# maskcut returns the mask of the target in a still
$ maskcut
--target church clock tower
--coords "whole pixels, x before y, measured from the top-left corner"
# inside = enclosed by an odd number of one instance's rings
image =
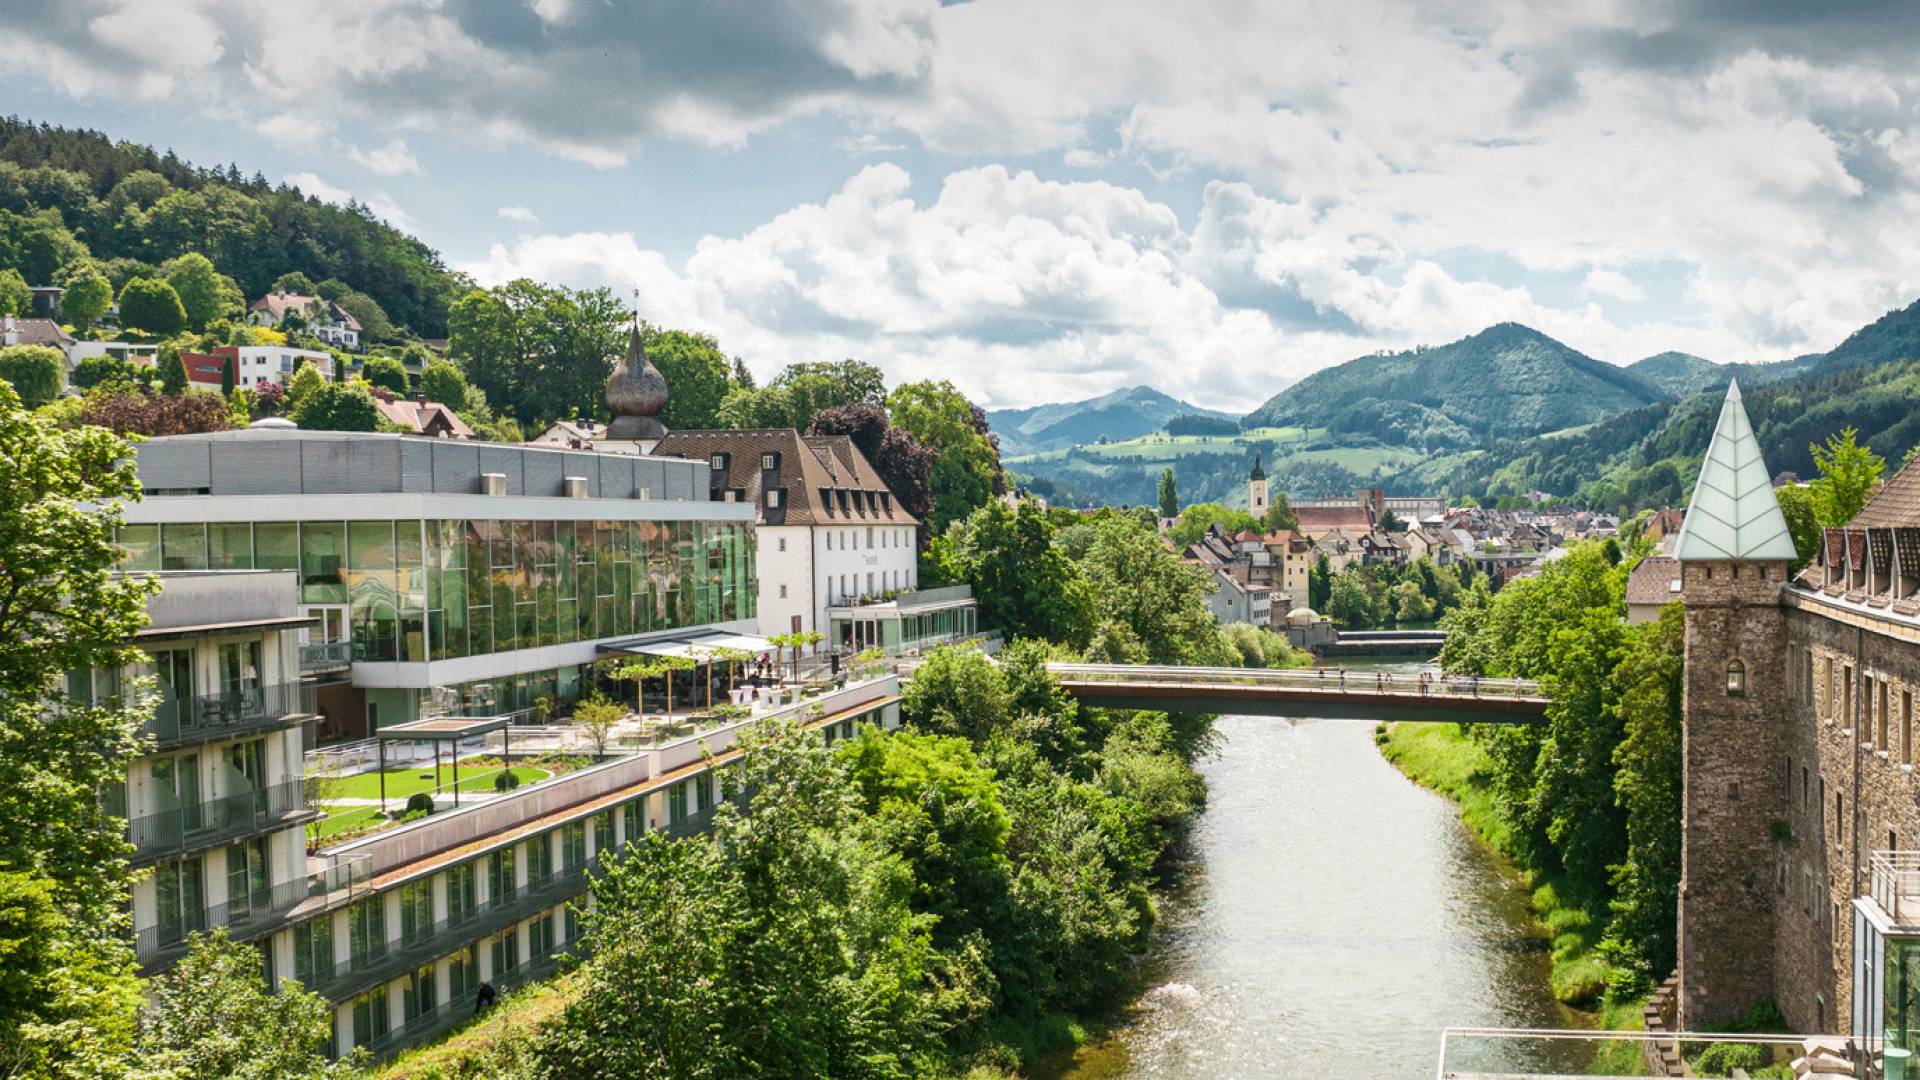
[[[1269,497],[1268,484],[1261,466],[1260,456],[1257,451],[1248,482],[1248,505],[1250,515],[1257,520],[1263,518],[1269,507]]]

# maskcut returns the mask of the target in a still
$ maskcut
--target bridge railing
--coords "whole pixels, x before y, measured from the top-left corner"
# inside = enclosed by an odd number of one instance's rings
[[[1160,683],[1196,686],[1249,686],[1331,693],[1375,694],[1386,693],[1409,696],[1545,699],[1545,691],[1538,681],[1461,676],[1431,675],[1425,682],[1416,674],[1334,668],[1254,669],[1190,666],[1051,663],[1047,667],[1058,679],[1126,683]]]

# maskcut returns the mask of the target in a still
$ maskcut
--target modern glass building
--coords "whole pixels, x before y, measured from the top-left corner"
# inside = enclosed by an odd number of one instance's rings
[[[753,507],[711,499],[707,462],[382,435],[303,432],[282,427],[154,439],[137,450],[145,501],[127,508],[121,537],[130,570],[276,570],[297,572],[303,612],[316,620],[307,644],[338,659],[336,678],[321,686],[322,739],[359,736],[379,726],[418,719],[424,707],[490,714],[525,709],[541,696],[562,704],[575,696],[596,644],[698,629],[752,632],[756,625]]]

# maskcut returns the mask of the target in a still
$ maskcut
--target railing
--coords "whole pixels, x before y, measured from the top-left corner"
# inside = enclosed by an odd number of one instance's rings
[[[301,670],[306,671],[321,671],[335,669],[349,665],[352,659],[352,642],[340,641],[300,645],[299,655]]]
[[[1075,681],[1266,687],[1316,692],[1378,695],[1497,698],[1546,701],[1545,691],[1538,681],[1441,675],[1422,681],[1416,676],[1367,670],[1323,669],[1253,669],[1202,667],[1050,663],[1047,668],[1058,678]]]
[[[300,879],[284,882],[243,901],[209,906],[189,916],[135,928],[136,954],[144,968],[153,969],[178,956],[193,933],[223,926],[233,938],[247,940],[281,926],[305,902],[316,897],[325,898],[329,906],[362,897],[368,893],[368,858],[321,857],[325,865]]]
[[[1839,1072],[1816,1071],[1823,1076],[1869,1076],[1868,1055],[1859,1053],[1852,1040],[1838,1036],[1685,1032],[1671,1033],[1636,1031],[1452,1028],[1443,1030],[1435,1080],[1467,1080],[1473,1078],[1516,1080],[1527,1077],[1564,1077],[1588,1073],[1596,1055],[1609,1045],[1639,1048],[1632,1056],[1638,1061],[1646,1045],[1677,1043],[1686,1058],[1695,1058],[1713,1044],[1742,1044],[1754,1047],[1773,1064],[1784,1064],[1800,1057],[1828,1057]]]
[[[142,726],[143,733],[150,735],[162,746],[188,740],[225,737],[279,726],[288,715],[312,711],[306,685],[296,682],[230,689],[217,694],[161,702],[156,708],[153,717]]]
[[[258,789],[246,791],[130,819],[128,835],[136,850],[132,861],[142,863],[191,850],[215,846],[276,824],[289,823],[292,817],[311,811],[303,781],[298,780]]]
[[[1920,923],[1920,851],[1873,851],[1869,859],[1869,893],[1874,902],[1897,924]]]
[[[473,994],[463,989],[461,993],[407,1020],[364,1044],[377,1058],[385,1058],[401,1049],[443,1036],[459,1025],[480,1015]],[[533,955],[526,961],[505,972],[496,972],[492,983],[496,991],[501,994],[554,974],[560,966],[564,950],[572,941],[556,941],[551,949]]]
[[[308,988],[335,1001],[349,998],[485,937],[583,892],[589,884],[589,874],[598,866],[598,855],[578,866],[553,873],[539,881],[530,881],[510,894],[493,897],[453,917],[443,919],[406,937],[382,942],[375,950],[336,966],[330,977],[319,978]]]

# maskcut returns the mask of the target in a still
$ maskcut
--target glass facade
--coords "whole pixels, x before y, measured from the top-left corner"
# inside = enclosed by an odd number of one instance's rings
[[[747,523],[686,521],[360,520],[206,524],[127,525],[119,532],[128,570],[282,569],[299,571],[303,604],[347,606],[354,660],[422,662],[755,618],[756,591],[752,529]]]

